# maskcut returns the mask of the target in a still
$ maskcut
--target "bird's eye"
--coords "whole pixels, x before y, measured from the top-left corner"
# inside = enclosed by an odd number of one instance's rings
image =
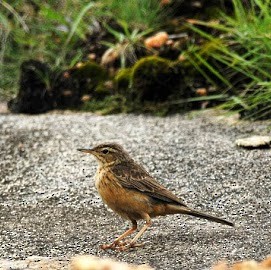
[[[101,152],[104,154],[108,154],[109,152],[109,150],[107,149],[103,149]]]

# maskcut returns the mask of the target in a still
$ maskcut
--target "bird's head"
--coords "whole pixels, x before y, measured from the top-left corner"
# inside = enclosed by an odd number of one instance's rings
[[[116,143],[104,143],[96,146],[92,148],[82,149],[77,149],[77,150],[82,152],[91,154],[95,156],[95,157],[101,165],[105,165],[114,164],[122,161],[129,160],[130,158],[128,154],[123,148],[122,146]]]

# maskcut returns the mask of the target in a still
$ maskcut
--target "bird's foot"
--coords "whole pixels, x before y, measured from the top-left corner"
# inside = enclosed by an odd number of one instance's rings
[[[120,251],[124,251],[129,249],[131,248],[140,247],[144,245],[146,243],[132,243],[131,240],[127,240],[123,241],[116,241],[110,244],[105,244],[100,247],[104,250],[107,249],[111,249]]]
[[[109,249],[113,249],[115,245],[114,244],[115,243],[110,244],[104,244],[99,247],[104,250]]]
[[[122,245],[116,248],[117,250],[121,251],[125,251],[131,248],[141,247],[146,243],[134,243],[130,242],[125,245]]]
[[[130,240],[127,240],[123,241],[114,241],[113,243],[109,244],[104,244],[100,247],[105,250],[105,249],[109,249],[118,250],[123,246],[128,245],[130,242]]]

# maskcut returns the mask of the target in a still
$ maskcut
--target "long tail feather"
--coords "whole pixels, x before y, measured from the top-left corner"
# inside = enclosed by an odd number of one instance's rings
[[[177,213],[190,215],[193,216],[206,219],[212,221],[230,226],[234,227],[234,223],[231,222],[224,219],[213,216],[209,214],[204,213],[184,206],[171,204],[168,204],[167,207],[167,213],[172,214],[177,214]]]
[[[204,213],[194,210],[188,209],[190,210],[186,212],[186,214],[201,218],[202,218],[219,223],[234,227],[234,223],[231,222],[224,219],[220,218]]]

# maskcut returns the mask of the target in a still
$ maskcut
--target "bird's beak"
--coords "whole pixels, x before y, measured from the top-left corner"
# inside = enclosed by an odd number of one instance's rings
[[[76,150],[86,153],[88,153],[92,154],[93,153],[93,149],[78,149]]]

